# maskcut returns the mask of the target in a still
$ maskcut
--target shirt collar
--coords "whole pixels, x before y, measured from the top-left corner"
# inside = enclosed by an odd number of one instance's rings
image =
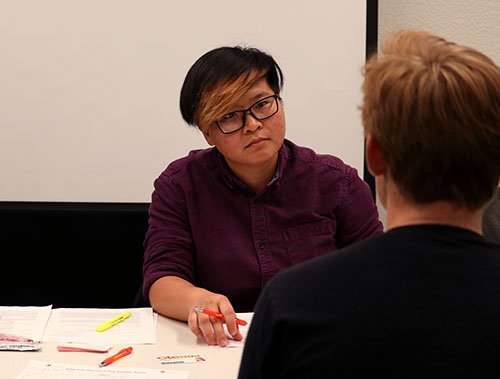
[[[246,192],[252,192],[248,188],[240,179],[236,177],[227,164],[223,155],[214,147],[213,149],[215,156],[216,166],[224,181],[231,189],[238,188],[242,189]],[[278,152],[278,156],[277,165],[275,171],[271,180],[266,186],[269,187],[274,184],[278,185],[288,160],[288,149],[284,142]]]

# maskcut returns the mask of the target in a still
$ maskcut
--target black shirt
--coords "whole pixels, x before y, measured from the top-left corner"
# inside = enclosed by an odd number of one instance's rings
[[[446,226],[424,225],[397,228],[377,237],[358,243],[334,253],[291,268],[277,275],[265,288],[259,300],[246,343],[238,378],[313,378],[390,377],[407,378],[443,374],[474,377],[498,377],[500,373],[500,248],[472,231]]]

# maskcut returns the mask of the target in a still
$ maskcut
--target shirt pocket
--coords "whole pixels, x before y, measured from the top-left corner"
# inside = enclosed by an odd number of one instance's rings
[[[335,236],[336,230],[336,221],[331,219],[323,219],[321,220],[283,229],[283,234],[286,246],[290,264],[296,264],[307,260],[336,250]]]

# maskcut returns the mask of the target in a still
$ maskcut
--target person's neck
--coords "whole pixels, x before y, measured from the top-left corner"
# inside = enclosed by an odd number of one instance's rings
[[[386,230],[402,226],[429,224],[447,225],[467,229],[482,235],[481,221],[482,215],[482,210],[473,211],[450,202],[445,201],[441,201],[425,204],[416,204],[403,198],[402,196],[389,196],[387,200],[387,207]]]
[[[257,194],[263,190],[271,180],[273,176],[276,169],[277,161],[277,155],[275,159],[260,165],[248,167],[248,166],[243,167],[234,165],[229,165],[230,168],[237,177],[249,188],[256,194]]]

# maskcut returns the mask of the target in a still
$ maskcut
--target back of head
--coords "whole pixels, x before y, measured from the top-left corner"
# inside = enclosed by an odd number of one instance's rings
[[[491,199],[499,181],[500,175],[500,68],[490,59],[474,49],[449,42],[444,39],[425,32],[411,31],[400,31],[390,35],[383,45],[380,55],[371,57],[365,66],[364,101],[361,109],[366,134],[372,134],[379,142],[391,176],[403,195],[418,204],[444,200],[475,210],[480,208]]]

